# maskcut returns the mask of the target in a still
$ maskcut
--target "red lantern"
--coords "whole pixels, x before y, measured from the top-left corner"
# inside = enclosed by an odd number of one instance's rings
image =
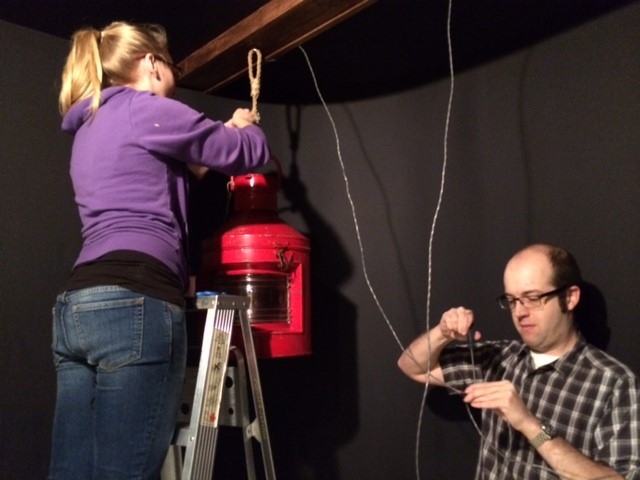
[[[205,241],[203,248],[203,267],[198,279],[198,287],[229,294],[246,296],[250,298],[249,318],[251,325],[257,357],[284,357],[305,355],[311,353],[309,274],[309,240],[286,223],[277,215],[277,201],[278,179],[257,174],[249,174],[231,178],[230,186],[234,200],[234,214],[210,240]],[[234,345],[242,346],[240,325],[234,327]]]

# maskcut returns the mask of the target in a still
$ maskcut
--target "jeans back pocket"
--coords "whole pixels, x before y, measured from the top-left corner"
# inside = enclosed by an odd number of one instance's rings
[[[72,307],[74,325],[76,332],[79,349],[83,351],[88,362],[105,370],[114,370],[136,361],[142,356],[144,313],[144,297],[139,297],[108,299],[84,303],[77,303]]]

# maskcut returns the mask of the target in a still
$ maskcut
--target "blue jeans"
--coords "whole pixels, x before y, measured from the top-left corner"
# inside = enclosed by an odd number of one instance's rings
[[[58,296],[53,312],[53,354],[57,377],[57,393],[49,480],[157,480],[175,428],[186,364],[185,312],[181,307],[116,286],[102,286],[67,292]]]

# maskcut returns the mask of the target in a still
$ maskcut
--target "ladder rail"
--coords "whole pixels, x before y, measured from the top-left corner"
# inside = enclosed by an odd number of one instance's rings
[[[265,407],[260,380],[254,343],[248,316],[245,311],[239,311],[240,321],[244,343],[250,382],[256,417],[258,424],[260,437],[258,438],[261,448],[266,478],[268,480],[275,480],[275,469],[273,461],[270,438],[268,431]],[[244,433],[249,436],[249,431]],[[252,424],[247,428],[252,428]]]
[[[207,314],[193,404],[181,480],[197,480],[210,478],[214,465],[217,435],[217,428],[222,391],[230,346],[234,312],[238,306],[232,297],[224,298],[220,296],[207,296],[197,298],[197,308],[207,308]]]
[[[224,421],[229,421],[231,426],[242,426],[248,480],[256,480],[252,436],[260,443],[266,480],[275,480],[275,473],[255,349],[248,316],[249,298],[240,296],[205,294],[197,297],[196,308],[207,310],[203,340],[189,423],[188,427],[180,429],[167,455],[161,478],[167,480],[212,480],[219,431],[219,425],[225,425]],[[240,323],[244,344],[244,352],[230,344],[236,311]],[[220,410],[223,402],[223,390],[228,394],[224,397],[229,401],[229,395],[235,395],[231,401],[233,406],[232,410],[238,414],[238,419],[230,420],[225,412]],[[256,419],[250,423],[246,377],[248,371]],[[239,383],[233,393],[224,387],[228,373]],[[236,367],[229,366],[230,355],[235,358]],[[181,447],[185,448],[184,460],[182,453]]]

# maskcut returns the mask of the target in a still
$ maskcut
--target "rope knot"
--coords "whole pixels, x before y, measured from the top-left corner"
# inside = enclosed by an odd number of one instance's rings
[[[253,47],[249,52],[247,57],[248,63],[248,70],[250,82],[250,92],[252,99],[252,112],[256,117],[258,124],[260,120],[260,115],[257,107],[257,103],[260,92],[262,56],[261,51]],[[255,65],[254,62],[254,55],[255,57]]]

